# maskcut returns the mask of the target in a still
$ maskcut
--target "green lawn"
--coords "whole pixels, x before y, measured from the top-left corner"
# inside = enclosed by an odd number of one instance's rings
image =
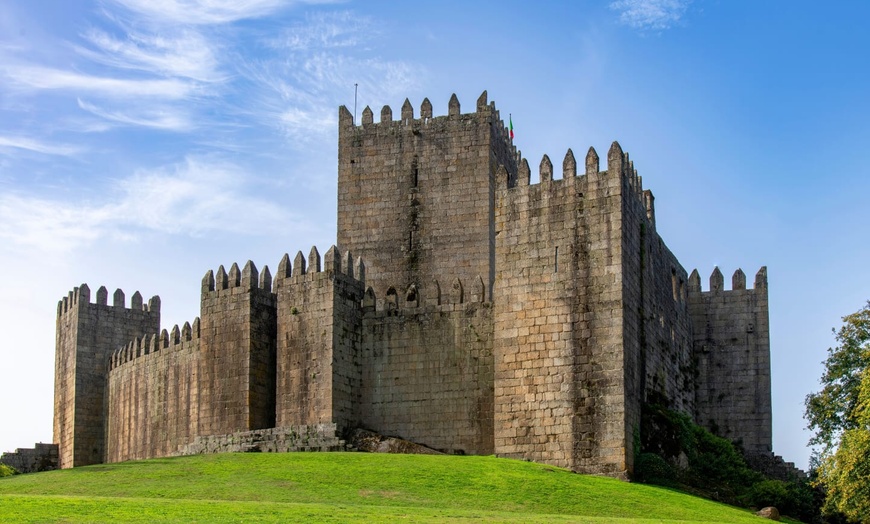
[[[653,522],[764,522],[749,512],[666,489],[577,474],[549,466],[491,457],[400,455],[353,453],[301,453],[269,454],[252,453],[209,455],[149,460],[0,478],[0,521],[23,522],[423,522],[593,522],[600,523]]]

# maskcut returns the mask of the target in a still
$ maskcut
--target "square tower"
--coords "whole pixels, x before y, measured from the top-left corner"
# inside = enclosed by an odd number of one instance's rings
[[[105,416],[108,404],[106,388],[110,360],[112,353],[134,339],[159,331],[160,315],[160,298],[155,296],[145,305],[138,291],[132,296],[130,308],[126,308],[124,293],[119,289],[115,291],[112,305],[108,305],[108,294],[105,286],[98,289],[96,303],[90,303],[90,289],[83,283],[58,303],[56,346],[54,410],[54,440],[59,446],[59,467],[67,468],[105,462]]]
[[[339,109],[338,247],[366,260],[368,283],[381,298],[391,286],[404,291],[413,285],[425,296],[437,280],[444,286],[455,278],[472,283],[479,275],[491,290],[494,279],[494,175],[501,164],[511,173],[516,173],[516,151],[493,104],[488,105],[485,91],[477,101],[476,113],[462,114],[455,94],[451,97],[447,116],[432,117],[432,104],[427,99],[422,102],[420,118],[415,118],[409,100],[404,101],[400,120],[394,120],[389,105],[382,109],[379,123],[374,123],[372,111],[367,107],[363,110],[361,125],[357,125],[345,106]]]

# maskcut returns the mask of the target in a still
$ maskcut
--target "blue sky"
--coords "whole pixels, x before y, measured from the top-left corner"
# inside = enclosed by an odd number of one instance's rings
[[[164,326],[191,320],[198,314],[199,282],[206,270],[251,259],[260,267],[316,244],[324,251],[335,240],[337,107],[354,103],[354,84],[359,84],[359,109],[390,104],[396,112],[407,96],[416,108],[428,96],[436,114],[447,114],[447,101],[455,91],[467,112],[485,88],[503,115],[512,114],[518,146],[534,166],[543,153],[561,159],[568,147],[582,155],[591,144],[604,154],[612,140],[619,140],[656,198],[658,230],[689,272],[697,267],[705,279],[717,264],[727,277],[740,266],[751,278],[762,264],[769,267],[775,452],[805,467],[808,455],[802,414],[804,396],[817,388],[833,327],[870,298],[870,246],[866,216],[870,179],[863,157],[870,142],[867,2],[764,2],[697,0],[640,0],[553,2],[531,7],[529,2],[298,2],[278,0],[39,0],[0,3],[0,267],[8,279],[0,298],[0,415],[0,451],[51,441],[55,311],[57,301],[79,283],[162,297]]]

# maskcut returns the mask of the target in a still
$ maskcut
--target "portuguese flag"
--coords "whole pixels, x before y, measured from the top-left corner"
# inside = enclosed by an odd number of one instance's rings
[[[515,139],[514,138],[514,134],[512,120],[512,116],[513,115],[509,114],[509,135],[511,140]]]

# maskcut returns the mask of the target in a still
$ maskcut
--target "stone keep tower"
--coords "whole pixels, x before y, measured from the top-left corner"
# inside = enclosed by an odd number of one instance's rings
[[[494,236],[495,174],[501,164],[510,172],[516,173],[516,152],[505,135],[504,126],[493,104],[488,106],[486,91],[478,99],[475,113],[462,114],[455,94],[450,99],[447,116],[433,117],[429,99],[422,102],[420,118],[415,119],[410,102],[406,98],[399,120],[394,120],[389,105],[382,109],[379,123],[374,123],[372,111],[367,107],[363,110],[361,126],[355,126],[351,114],[342,106],[339,116],[338,211],[338,246],[362,257],[368,267],[367,282],[379,297],[384,297],[389,285],[404,290],[413,284],[421,291],[432,290],[435,280],[446,283],[456,278],[469,284],[480,276],[490,291],[494,278]]]
[[[130,308],[125,308],[125,294],[119,289],[115,291],[112,306],[107,303],[108,294],[105,286],[98,289],[95,303],[90,303],[90,289],[83,283],[58,303],[54,403],[54,442],[59,445],[59,467],[65,468],[105,462],[105,428],[108,399],[106,393],[110,358],[113,352],[135,338],[160,330],[160,299],[155,296],[145,305],[138,291],[132,296]]]

